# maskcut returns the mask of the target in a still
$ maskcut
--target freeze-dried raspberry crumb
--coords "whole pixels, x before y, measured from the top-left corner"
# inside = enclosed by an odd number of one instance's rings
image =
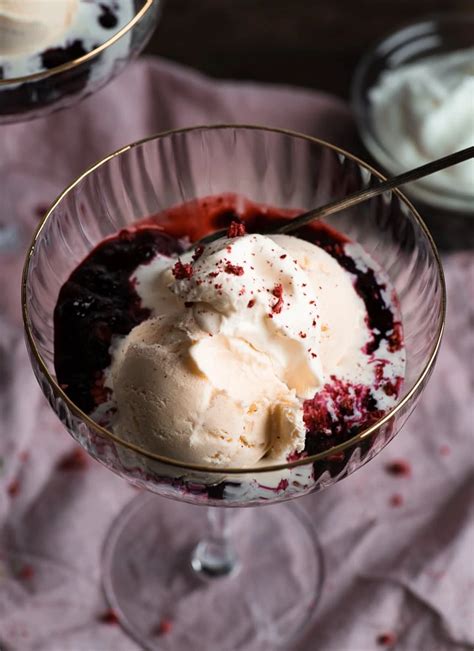
[[[392,495],[390,498],[390,505],[393,507],[399,507],[403,505],[404,501],[403,497],[402,495],[397,493],[397,494]]]
[[[18,573],[18,577],[23,580],[31,580],[34,575],[35,574],[34,569],[31,565],[27,564],[22,566],[22,567]]]
[[[202,255],[204,251],[204,246],[200,246],[202,245],[196,247],[192,256],[193,261],[197,261]]]
[[[384,370],[386,365],[390,363],[385,359],[375,359],[376,362],[374,372],[375,377],[374,382],[375,388],[378,389],[384,380]]]
[[[397,321],[393,323],[393,329],[392,333],[388,337],[388,347],[390,352],[396,352],[402,349],[403,343],[403,334],[401,322]]]
[[[80,470],[84,469],[87,465],[87,456],[82,449],[78,448],[71,453],[66,455],[61,459],[59,461],[57,465],[57,469],[63,471]]]
[[[39,204],[35,207],[34,212],[35,216],[38,220],[43,218],[49,209],[49,205],[47,204]]]
[[[382,387],[384,392],[387,396],[393,396],[398,397],[403,383],[403,377],[397,377],[392,381],[388,381],[390,380],[384,382]]]
[[[230,263],[227,263],[225,268],[224,271],[229,274],[232,274],[237,276],[241,276],[244,274],[244,270],[242,266],[234,265],[229,262]]]
[[[14,497],[18,494],[20,489],[20,485],[18,480],[14,479],[10,483],[7,487],[7,493],[10,497]]]
[[[246,234],[246,229],[244,224],[240,222],[234,221],[233,220],[228,228],[227,235],[228,238],[233,238],[243,236]]]
[[[248,308],[252,308],[255,304],[256,300],[255,299],[251,299],[251,301],[250,299],[247,305]]]
[[[273,296],[277,299],[276,303],[272,306],[272,312],[277,314],[281,313],[283,306],[284,302],[283,297],[283,289],[282,284],[276,284],[272,291]]]
[[[173,624],[171,620],[166,618],[163,618],[160,622],[157,628],[157,633],[158,635],[162,635],[169,634],[173,628]]]
[[[99,621],[109,624],[117,624],[119,621],[119,619],[116,612],[112,609],[109,609],[103,613],[99,616]]]
[[[406,461],[402,459],[398,459],[393,461],[386,464],[386,471],[390,474],[397,476],[403,476],[407,477],[411,475],[411,468],[410,464]]]
[[[193,272],[193,268],[191,263],[182,263],[179,259],[175,264],[172,269],[172,273],[177,280],[188,279],[192,278]]]
[[[377,644],[381,646],[390,646],[394,645],[396,641],[396,637],[394,633],[388,632],[381,634],[377,637]]]

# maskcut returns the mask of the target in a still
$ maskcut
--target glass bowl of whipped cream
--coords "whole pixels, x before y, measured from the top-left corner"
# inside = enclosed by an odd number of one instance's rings
[[[473,108],[474,86],[474,13],[440,15],[405,27],[381,41],[363,57],[356,70],[352,87],[352,104],[362,140],[370,153],[387,172],[396,174],[441,156],[474,144],[474,113]],[[407,194],[431,206],[474,215],[474,161],[469,161],[407,186]]]

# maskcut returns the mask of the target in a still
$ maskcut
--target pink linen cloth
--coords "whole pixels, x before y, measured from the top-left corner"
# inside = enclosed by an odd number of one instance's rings
[[[119,79],[75,108],[29,123],[0,127],[0,194],[4,222],[18,228],[23,241],[0,254],[0,650],[20,651],[136,651],[140,647],[103,614],[108,610],[100,588],[100,556],[102,541],[114,517],[136,492],[125,482],[90,459],[76,465],[69,455],[77,448],[44,400],[30,368],[23,340],[19,300],[19,282],[26,240],[42,211],[69,182],[94,161],[129,142],[165,129],[202,124],[239,122],[284,127],[312,134],[352,149],[357,141],[349,111],[340,101],[320,93],[272,86],[215,81],[165,61],[145,59],[131,65]],[[329,490],[298,500],[316,525],[323,546],[328,574],[311,629],[293,651],[370,651],[390,647],[402,651],[460,651],[474,648],[474,505],[472,372],[473,340],[468,336],[472,311],[466,298],[466,286],[472,294],[474,267],[472,255],[466,252],[444,256],[449,302],[446,333],[435,373],[418,407],[399,436],[370,464]],[[411,472],[395,476],[386,471],[393,460],[407,460]]]

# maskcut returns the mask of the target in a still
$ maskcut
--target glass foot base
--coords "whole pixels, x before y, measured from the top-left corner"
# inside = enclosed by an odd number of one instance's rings
[[[299,638],[311,620],[321,588],[323,574],[322,557],[315,533],[304,512],[292,503],[251,509],[234,509],[230,521],[230,535],[238,560],[237,569],[229,575],[205,578],[192,567],[193,552],[199,542],[209,532],[205,508],[171,501],[148,494],[143,494],[134,499],[119,515],[109,533],[104,546],[103,563],[105,593],[123,628],[146,650],[170,651],[183,648],[199,651],[273,651],[279,648],[287,650],[290,642]]]

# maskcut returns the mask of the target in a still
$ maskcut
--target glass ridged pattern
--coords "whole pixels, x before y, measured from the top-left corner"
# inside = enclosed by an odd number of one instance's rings
[[[305,210],[341,197],[378,181],[371,170],[351,156],[318,140],[282,131],[249,127],[204,127],[165,134],[127,148],[102,162],[83,176],[57,201],[38,230],[25,266],[23,282],[23,302],[27,339],[34,371],[49,402],[73,437],[93,456],[115,472],[152,491],[186,501],[240,506],[289,499],[330,485],[357,469],[381,450],[400,429],[419,398],[433,367],[442,334],[445,308],[445,291],[441,265],[431,239],[411,205],[399,193],[389,193],[329,218],[327,222],[360,244],[385,270],[398,294],[404,327],[407,362],[406,377],[399,406],[381,422],[359,438],[303,462],[271,470],[254,469],[244,472],[232,468],[230,472],[208,468],[181,466],[153,457],[101,430],[68,401],[55,382],[53,355],[53,312],[61,285],[81,260],[101,240],[133,222],[194,198],[232,191],[256,202]]]

